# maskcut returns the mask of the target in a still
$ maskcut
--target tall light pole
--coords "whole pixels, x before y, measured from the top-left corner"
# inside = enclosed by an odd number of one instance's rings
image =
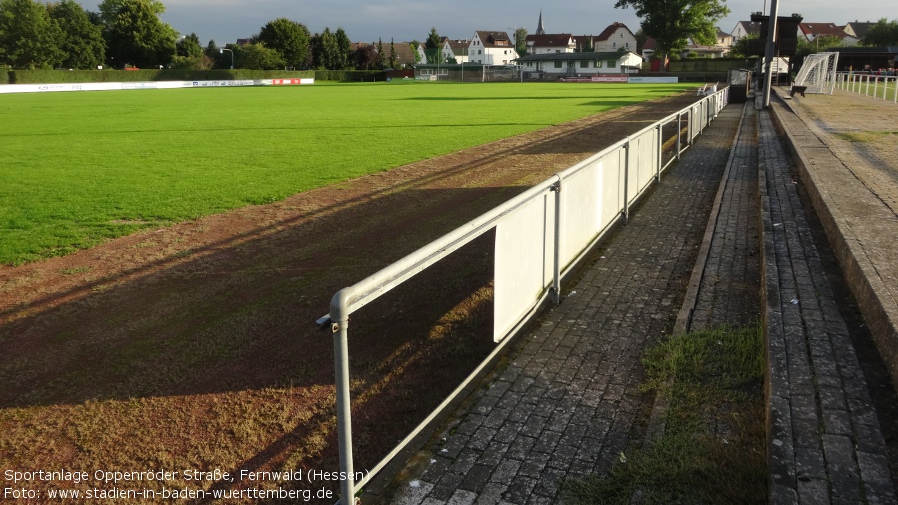
[[[225,50],[231,53],[231,69],[234,69],[234,53],[232,49],[226,48],[220,48],[220,54],[223,54]]]

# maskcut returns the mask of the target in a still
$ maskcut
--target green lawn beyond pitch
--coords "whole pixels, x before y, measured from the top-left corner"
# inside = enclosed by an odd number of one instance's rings
[[[0,264],[16,264],[65,253],[146,227],[173,223],[248,205],[275,201],[305,190],[549,126],[617,107],[688,89],[692,84],[658,85],[509,83],[465,84],[396,82],[342,85],[323,83],[307,86],[52,93],[0,95]]]

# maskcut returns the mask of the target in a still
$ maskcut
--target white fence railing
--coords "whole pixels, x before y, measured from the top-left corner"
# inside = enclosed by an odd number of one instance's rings
[[[508,338],[522,328],[549,298],[558,303],[562,278],[580,262],[616,223],[627,220],[630,207],[711,122],[728,102],[728,91],[727,87],[653,124],[554,176],[359,282],[336,293],[333,297],[328,315],[317,320],[321,327],[330,328],[334,335],[340,475],[349,477],[341,481],[340,497],[353,496],[381,470],[482,372],[512,339]],[[349,315],[491,230],[495,230],[493,340],[499,343],[480,366],[394,449],[359,481],[354,481],[350,405],[350,379],[348,343]],[[666,143],[673,154],[666,164],[662,159]],[[676,128],[675,135],[664,137],[665,127]]]
[[[873,97],[892,101],[898,104],[898,76],[886,76],[867,73],[861,73],[839,72],[836,78],[836,86],[838,89]]]

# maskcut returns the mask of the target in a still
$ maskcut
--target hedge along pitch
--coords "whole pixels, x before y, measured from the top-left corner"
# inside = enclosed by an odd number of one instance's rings
[[[45,84],[68,83],[111,82],[183,81],[242,80],[285,79],[315,78],[315,71],[289,71],[277,70],[267,71],[236,69],[197,70],[175,69],[143,70],[18,70],[9,71],[8,84]]]
[[[0,75],[0,84],[47,84],[70,83],[107,82],[187,81],[242,80],[285,79],[302,79],[313,78],[319,81],[359,82],[377,80],[384,80],[384,71],[332,70],[300,71],[228,69],[202,70],[172,69],[151,70],[127,70],[27,70],[3,71]]]

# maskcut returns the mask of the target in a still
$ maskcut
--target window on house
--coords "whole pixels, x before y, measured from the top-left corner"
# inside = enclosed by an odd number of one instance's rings
[[[580,67],[583,68],[589,68],[589,61],[580,61]]]
[[[563,67],[563,62],[561,61],[555,61],[554,63],[554,67],[558,69],[564,68]]]
[[[616,60],[608,60],[607,63],[607,67],[610,68],[616,68],[617,64]]]
[[[613,42],[612,45],[613,48],[616,48],[616,42]]]
[[[596,64],[596,68],[602,68],[603,64],[603,62],[601,61],[596,61],[595,66]]]

